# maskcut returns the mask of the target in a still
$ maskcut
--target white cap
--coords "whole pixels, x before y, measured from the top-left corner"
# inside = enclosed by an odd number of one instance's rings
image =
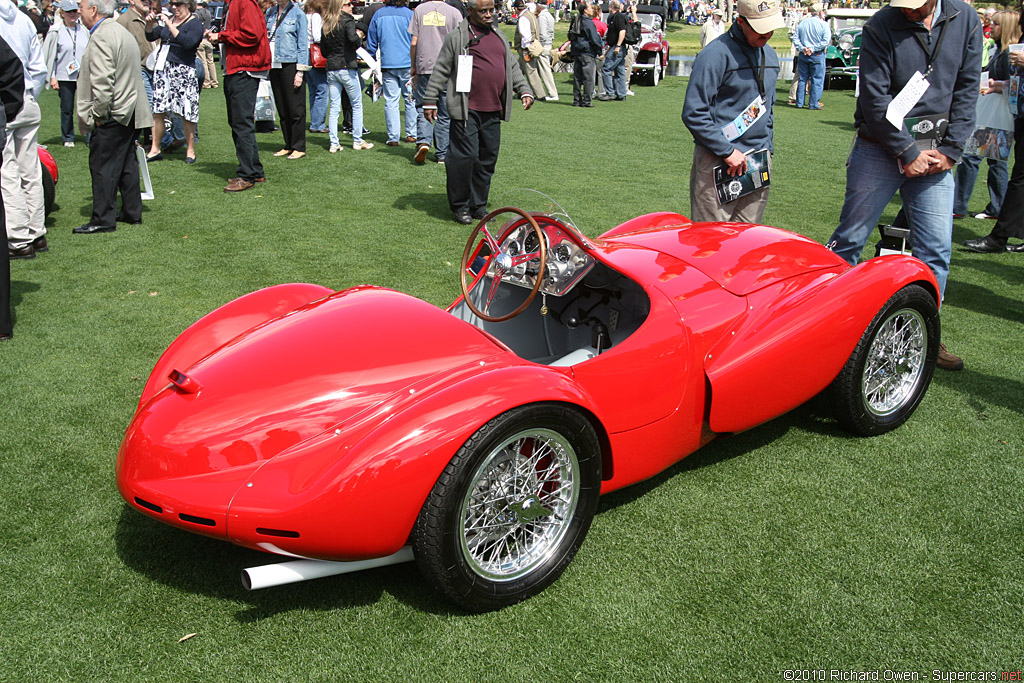
[[[785,22],[782,16],[779,0],[738,0],[737,5],[737,11],[739,15],[745,18],[755,32],[763,35],[785,27]]]

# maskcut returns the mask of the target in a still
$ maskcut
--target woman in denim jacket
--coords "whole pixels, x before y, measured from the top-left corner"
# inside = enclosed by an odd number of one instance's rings
[[[304,72],[309,70],[309,49],[307,17],[300,6],[290,0],[278,0],[277,4],[266,11],[267,30],[272,54],[272,64],[269,76],[284,138],[284,147],[273,155],[277,157],[286,156],[292,160],[303,158],[306,153],[305,124],[306,117]]]

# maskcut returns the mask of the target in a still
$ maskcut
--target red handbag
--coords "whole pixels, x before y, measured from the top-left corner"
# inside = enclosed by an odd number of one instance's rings
[[[326,59],[323,55],[319,43],[312,43],[310,46],[310,63],[313,68],[326,68]]]

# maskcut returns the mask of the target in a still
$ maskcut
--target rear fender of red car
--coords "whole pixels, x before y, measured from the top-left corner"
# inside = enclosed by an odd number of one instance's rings
[[[227,303],[202,317],[177,337],[161,356],[150,375],[139,401],[138,408],[142,407],[151,397],[169,384],[168,376],[172,370],[183,371],[241,334],[257,326],[290,313],[304,305],[334,293],[332,289],[312,284],[282,284],[253,292]]]
[[[432,378],[344,429],[323,434],[265,463],[236,494],[228,513],[228,537],[237,544],[273,552],[294,553],[323,559],[354,560],[390,555],[405,545],[425,499],[454,454],[479,428],[498,415],[519,406],[541,402],[572,403],[587,414],[590,401],[575,383],[568,369],[537,366],[503,353],[452,372],[445,378]],[[276,536],[268,537],[267,529],[275,530]]]
[[[705,356],[705,368],[712,387],[710,426],[715,432],[736,432],[751,428],[797,407],[825,389],[839,373],[873,318],[895,292],[912,283],[921,284],[938,299],[938,286],[931,272],[923,262],[908,256],[885,256],[864,262],[853,268],[840,273],[828,270],[815,271],[777,282],[747,295],[748,313],[734,321],[734,328]]]

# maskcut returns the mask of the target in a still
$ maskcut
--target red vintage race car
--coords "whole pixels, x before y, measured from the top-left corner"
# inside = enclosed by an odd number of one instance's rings
[[[911,256],[887,255],[850,267],[821,245],[786,230],[751,224],[694,223],[677,213],[645,214],[590,240],[564,218],[504,208],[487,216],[471,235],[462,258],[462,296],[444,310],[396,291],[365,285],[337,292],[311,284],[285,284],[254,292],[220,307],[188,328],[162,355],[147,382],[117,458],[117,484],[126,502],[144,514],[179,528],[300,560],[246,571],[244,582],[257,587],[414,558],[427,581],[469,611],[499,608],[536,594],[557,578],[575,554],[591,525],[599,495],[650,478],[713,439],[760,425],[827,390],[842,425],[867,436],[895,429],[913,414],[931,381],[939,344],[938,287],[928,268]]]

